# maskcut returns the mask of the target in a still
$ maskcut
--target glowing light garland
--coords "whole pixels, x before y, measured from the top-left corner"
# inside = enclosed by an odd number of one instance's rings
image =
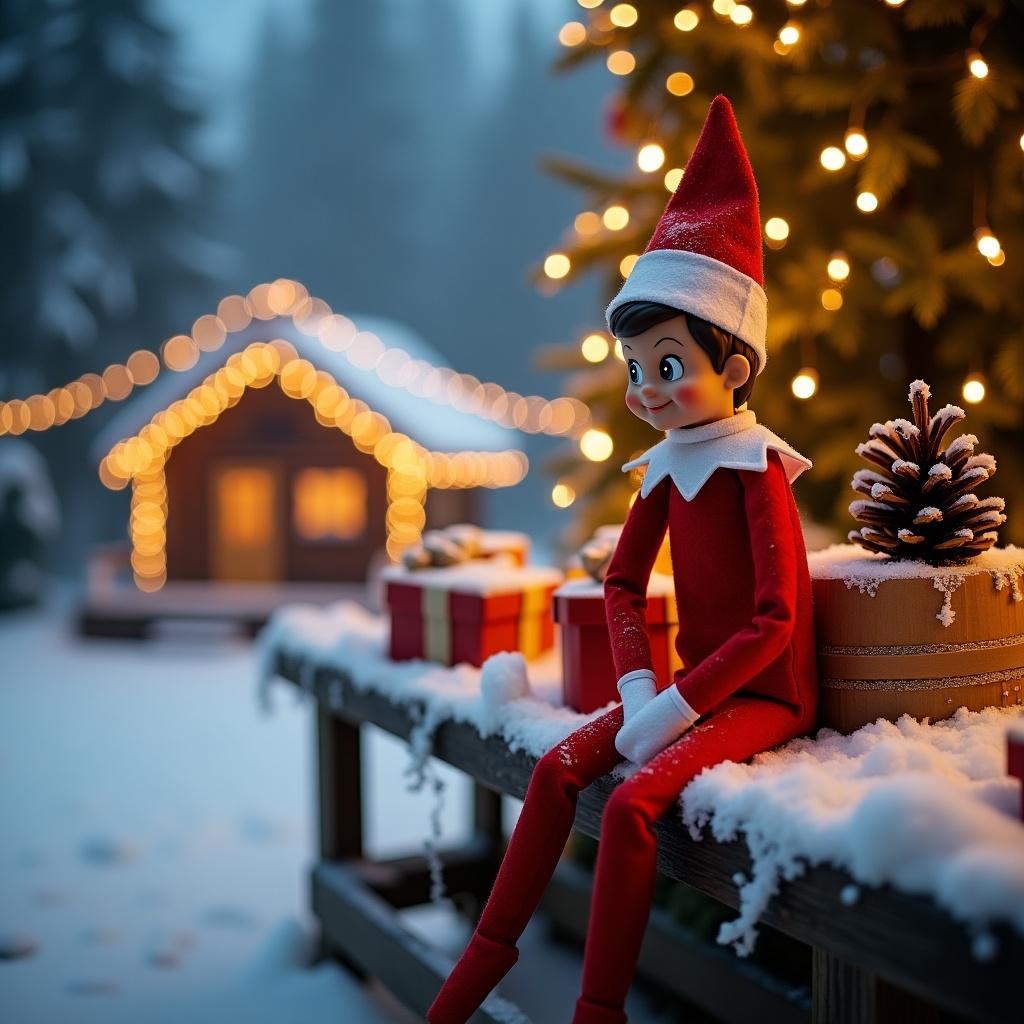
[[[575,398],[561,397],[549,400],[540,396],[523,396],[493,383],[483,383],[475,377],[409,357],[403,350],[385,347],[372,333],[359,331],[350,319],[334,312],[325,301],[310,296],[304,286],[293,280],[281,279],[255,286],[247,296],[231,295],[221,300],[216,313],[198,317],[189,335],[174,335],[160,346],[163,366],[178,373],[193,368],[201,353],[219,350],[229,335],[247,328],[252,321],[289,317],[300,332],[317,337],[326,348],[341,353],[360,370],[372,370],[383,383],[519,432],[578,438],[591,425],[588,407]],[[160,371],[161,361],[153,351],[139,350],[123,364],[111,364],[102,374],[88,373],[63,386],[31,397],[0,402],[0,436],[48,429],[89,414],[106,401],[122,401],[136,388],[153,383]]]

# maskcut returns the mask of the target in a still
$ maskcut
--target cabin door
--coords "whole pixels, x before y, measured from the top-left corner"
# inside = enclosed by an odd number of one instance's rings
[[[217,462],[211,468],[210,488],[209,561],[211,579],[218,581],[280,581],[283,576],[283,510],[282,468],[273,461],[240,460]]]

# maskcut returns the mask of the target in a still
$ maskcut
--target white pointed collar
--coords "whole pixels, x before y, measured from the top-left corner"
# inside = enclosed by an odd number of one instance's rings
[[[799,453],[765,426],[757,423],[755,412],[744,409],[734,415],[696,427],[672,429],[666,432],[665,439],[622,467],[624,472],[643,466],[647,466],[640,494],[645,498],[664,477],[669,476],[684,499],[692,500],[717,468],[739,469],[763,472],[767,470],[769,449],[778,451],[790,483],[812,465],[811,461]]]

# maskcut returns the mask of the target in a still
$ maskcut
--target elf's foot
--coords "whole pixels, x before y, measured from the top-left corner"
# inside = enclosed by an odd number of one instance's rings
[[[519,953],[515,946],[497,942],[475,931],[469,944],[438,993],[427,1012],[427,1021],[431,1024],[465,1024],[486,998],[491,991],[516,963]]]
[[[591,1002],[581,996],[577,1001],[571,1024],[627,1024],[627,1014],[621,1009],[614,1009]]]

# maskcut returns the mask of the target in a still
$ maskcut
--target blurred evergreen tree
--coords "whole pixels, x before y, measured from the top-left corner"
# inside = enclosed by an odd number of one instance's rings
[[[178,77],[173,35],[152,17],[144,0],[66,0],[52,3],[10,0],[0,6],[0,220],[4,227],[4,244],[0,250],[0,347],[5,393],[18,394],[63,383],[77,370],[94,370],[100,358],[125,358],[134,346],[152,346],[179,327],[183,309],[195,304],[195,291],[224,269],[230,252],[206,238],[204,229],[214,174],[197,156],[192,138],[200,117],[189,105]]]
[[[750,402],[763,420],[815,460],[815,468],[798,484],[798,496],[817,519],[848,529],[849,477],[858,464],[853,450],[869,425],[903,407],[909,380],[926,378],[938,403],[969,401],[967,426],[1002,463],[998,481],[1009,505],[1003,541],[1024,541],[1024,118],[1022,114],[1024,17],[1021,6],[997,0],[850,0],[846,2],[766,0],[750,6],[725,0],[688,5],[661,0],[615,5],[599,2],[562,30],[563,70],[598,60],[620,75],[621,90],[607,113],[608,134],[639,157],[631,175],[599,172],[570,159],[550,162],[551,171],[580,189],[590,210],[561,249],[572,262],[566,281],[596,271],[610,299],[635,256],[642,252],[699,132],[710,100],[720,91],[732,99],[758,181],[766,240],[765,268],[769,307],[769,360]],[[612,458],[600,464],[567,457],[557,466],[583,498],[579,529],[623,518],[633,484],[618,468],[657,437],[622,405],[626,371],[613,354],[594,367],[583,358],[579,341],[547,355],[549,366],[580,370],[573,388],[616,442]],[[813,396],[796,398],[801,385]]]

